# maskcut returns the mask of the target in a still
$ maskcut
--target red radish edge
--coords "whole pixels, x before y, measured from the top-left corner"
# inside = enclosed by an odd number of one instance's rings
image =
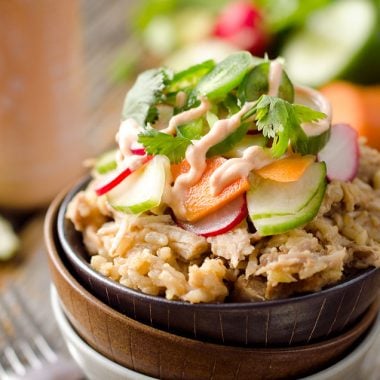
[[[175,222],[182,228],[190,232],[192,232],[198,235],[206,237],[216,236],[227,232],[240,223],[246,218],[248,214],[245,196],[242,196],[237,198],[222,208],[198,221],[193,223],[179,220]]]
[[[123,169],[123,170],[116,173],[113,173],[102,182],[95,190],[96,194],[100,196],[105,194],[111,190],[136,170],[144,164],[146,163],[154,157],[152,156],[146,156],[142,161],[140,166],[132,171],[130,168]]]
[[[146,153],[145,149],[143,145],[137,142],[136,143],[132,143],[131,148],[131,152],[136,155],[145,155]]]
[[[327,179],[332,180],[351,181],[356,177],[358,170],[360,153],[358,139],[358,134],[356,130],[347,124],[336,124],[331,127],[331,133],[330,138],[326,145],[318,154],[318,160],[326,162],[327,174]]]

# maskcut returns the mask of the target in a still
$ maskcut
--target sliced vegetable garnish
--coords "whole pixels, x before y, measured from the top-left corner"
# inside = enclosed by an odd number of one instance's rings
[[[202,96],[206,96],[210,99],[220,99],[226,96],[226,94],[239,85],[247,72],[256,64],[258,59],[255,59],[249,52],[242,51],[230,55],[218,64],[214,69],[201,79],[196,88],[197,92]]]
[[[185,156],[186,150],[188,146],[192,144],[191,140],[187,138],[179,136],[174,136],[160,132],[152,128],[146,129],[143,133],[138,136],[138,142],[144,145],[145,149],[148,154],[155,155],[164,155],[168,157],[171,163],[177,163],[183,160]]]
[[[206,161],[206,169],[199,181],[188,189],[184,198],[183,203],[186,209],[186,214],[185,214],[187,221],[193,222],[197,221],[221,208],[239,196],[245,193],[249,187],[249,181],[245,178],[241,178],[233,182],[225,188],[218,195],[214,195],[211,189],[210,178],[213,172],[227,160],[219,156]],[[171,166],[174,180],[181,174],[189,172],[190,166],[187,161],[183,161],[179,164]]]
[[[331,137],[328,143],[318,154],[318,159],[325,162],[327,167],[327,176],[329,180],[351,181],[356,177],[359,165],[360,150],[358,140],[358,132],[347,124],[337,124],[332,126],[331,131]]]
[[[326,186],[326,165],[323,163],[314,163],[307,168],[303,175],[299,180],[294,182],[284,183],[262,178],[253,174],[250,178],[251,187],[247,194],[247,200],[249,213],[250,217],[260,234],[267,235],[284,232],[303,224],[312,219],[318,211],[321,203]],[[312,207],[307,207],[312,204]]]
[[[279,182],[293,182],[299,180],[302,176],[306,170],[315,160],[315,156],[308,155],[308,156],[293,155],[288,157],[275,161],[270,164],[265,166],[262,168],[255,171],[255,173],[266,179],[268,179]]]
[[[198,64],[197,64],[175,74],[172,79],[168,84],[165,91],[169,93],[173,92],[177,92],[185,89],[189,87],[193,87],[197,85],[198,81],[215,67],[215,62],[212,60],[208,60]]]
[[[168,159],[162,156],[156,156],[147,164],[134,172],[119,185],[107,193],[107,198],[113,208],[123,212],[137,214],[147,211],[160,205],[163,193],[170,180],[170,167]]]
[[[154,104],[158,103],[162,95],[162,92],[165,86],[165,82],[171,77],[171,72],[162,68],[158,69],[153,69],[146,71],[139,75],[133,87],[128,92],[124,102],[122,113],[122,120],[129,118],[133,118],[142,126],[144,126],[148,115],[150,112],[150,119],[154,118],[155,111],[149,111]]]
[[[245,196],[240,196],[215,212],[208,215],[197,222],[192,223],[178,220],[176,220],[178,225],[186,230],[205,237],[216,236],[227,232],[239,224],[246,218],[248,213],[246,203]]]
[[[283,233],[304,225],[311,221],[317,214],[323,200],[326,188],[326,182],[323,182],[317,190],[312,198],[305,207],[293,214],[281,215],[276,215],[269,217],[255,220],[253,223],[258,232],[261,236],[265,236]]]
[[[118,170],[116,170],[108,174],[101,182],[96,185],[95,190],[96,194],[99,196],[103,195],[107,193],[117,186],[124,180],[132,174],[139,169],[132,169],[128,167]],[[152,156],[146,156],[141,158],[141,166],[147,162],[152,159]]]
[[[269,87],[270,62],[264,62],[254,67],[245,77],[241,83],[238,90],[238,95],[241,102],[252,101],[259,99],[263,95],[268,93]],[[277,96],[291,103],[294,101],[294,87],[285,71],[282,69],[280,85]]]

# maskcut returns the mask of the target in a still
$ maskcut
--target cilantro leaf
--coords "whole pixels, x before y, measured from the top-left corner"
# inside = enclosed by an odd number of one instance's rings
[[[273,139],[271,150],[273,157],[277,158],[283,155],[287,149],[291,132],[291,128],[295,121],[294,119],[294,115],[291,108],[291,104],[284,100],[283,99],[266,95],[260,97],[256,106],[256,115],[255,117],[258,130],[263,132],[264,137]]]
[[[292,106],[295,113],[299,122],[304,123],[302,122],[308,123],[317,121],[323,119],[327,117],[327,115],[323,113],[310,108],[299,104],[293,104]]]
[[[138,136],[138,142],[144,145],[145,149],[148,154],[154,155],[158,155],[158,154],[167,156],[171,163],[177,163],[183,160],[185,157],[186,150],[192,143],[190,139],[180,136],[174,136],[160,132],[152,128],[146,130]]]
[[[129,118],[133,118],[142,126],[144,126],[151,106],[158,102],[161,98],[166,83],[171,76],[171,72],[162,68],[154,69],[148,70],[139,75],[134,85],[127,94],[124,103],[122,113],[122,120]]]
[[[305,106],[292,104],[283,99],[266,95],[262,95],[254,106],[255,113],[255,118],[258,130],[262,132],[265,137],[273,139],[271,150],[273,157],[278,158],[286,152],[290,139],[293,146],[303,154],[307,154],[309,149],[308,138],[301,127],[301,123],[316,121],[326,117],[326,115]],[[252,109],[246,113],[252,115]]]

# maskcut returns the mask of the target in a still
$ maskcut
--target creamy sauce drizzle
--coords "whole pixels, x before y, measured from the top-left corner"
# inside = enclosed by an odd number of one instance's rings
[[[328,116],[324,119],[320,120],[316,122],[308,123],[302,123],[301,126],[306,134],[306,135],[310,137],[319,135],[323,133],[329,129],[331,122],[332,114],[331,105],[327,99],[319,92],[310,88],[301,86],[295,86],[295,92],[296,96],[295,103],[302,104],[324,113]]]
[[[214,171],[210,178],[211,189],[214,195],[218,194],[227,186],[239,178],[247,177],[252,170],[259,169],[275,161],[265,149],[259,146],[251,146],[244,150],[243,156],[239,158],[230,158]]]
[[[205,114],[210,108],[210,104],[208,100],[203,98],[201,99],[201,103],[198,107],[190,109],[174,116],[170,119],[168,127],[160,131],[162,132],[173,135],[175,134],[177,126],[190,122],[199,118]]]
[[[208,150],[213,146],[222,141],[240,126],[242,115],[249,110],[253,103],[246,103],[240,111],[229,118],[216,121],[209,133],[208,133],[199,140],[194,142],[194,144],[189,146],[186,152],[186,159],[190,166],[189,171],[179,176],[176,180],[172,190],[170,205],[173,209],[177,217],[185,218],[185,208],[182,203],[186,190],[198,182],[206,168],[206,155]]]
[[[123,121],[120,126],[119,130],[116,136],[116,140],[119,146],[119,150],[117,156],[118,167],[122,170],[126,168],[131,168],[129,169],[134,170],[141,166],[145,156],[134,155],[131,149],[132,144],[137,142],[138,135],[143,129],[132,117]]]
[[[271,96],[278,96],[279,90],[281,84],[283,69],[283,67],[280,61],[276,60],[275,60],[270,63],[268,81],[268,95]]]

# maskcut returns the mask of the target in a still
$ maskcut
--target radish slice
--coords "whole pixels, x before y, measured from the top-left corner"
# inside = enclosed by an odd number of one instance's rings
[[[248,213],[246,204],[245,195],[237,198],[219,210],[194,223],[178,220],[175,221],[179,226],[186,230],[205,237],[209,237],[219,235],[227,232],[240,223],[246,218]]]
[[[327,179],[332,180],[351,181],[356,177],[359,164],[359,154],[358,132],[346,124],[337,124],[332,126],[329,140],[323,149],[318,154],[318,160],[326,162],[327,170]]]
[[[108,176],[107,176],[105,180],[100,183],[95,189],[96,195],[100,196],[105,194],[111,190],[136,170],[144,164],[153,158],[153,156],[145,156],[141,161],[141,165],[140,165],[134,169],[126,168],[120,171],[113,172]]]
[[[145,155],[146,153],[145,149],[143,145],[137,142],[131,144],[131,152],[136,155]]]

